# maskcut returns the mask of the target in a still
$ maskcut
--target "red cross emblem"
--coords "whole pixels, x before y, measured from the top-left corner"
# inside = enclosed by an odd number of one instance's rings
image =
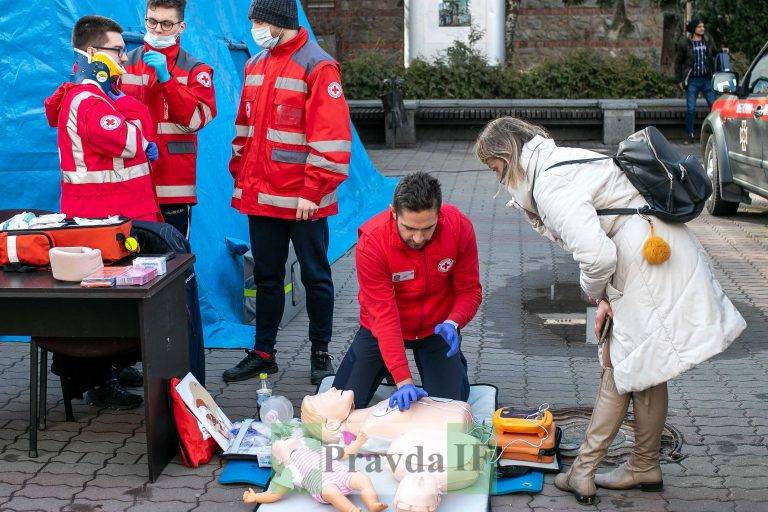
[[[328,89],[328,93],[332,98],[336,99],[341,97],[343,92],[341,85],[337,82],[333,82],[329,84]]]
[[[445,273],[449,271],[452,267],[454,263],[454,260],[450,258],[446,258],[446,259],[441,260],[438,265],[438,271],[442,273]]]
[[[117,117],[113,115],[105,115],[100,121],[101,126],[104,130],[111,131],[117,129],[121,124],[121,120]]]
[[[196,78],[197,81],[202,85],[207,88],[211,87],[211,75],[207,72],[203,72],[199,73]]]

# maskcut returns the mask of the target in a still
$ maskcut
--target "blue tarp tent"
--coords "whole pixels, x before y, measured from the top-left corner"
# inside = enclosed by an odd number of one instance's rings
[[[77,19],[85,14],[100,14],[113,18],[126,29],[126,41],[138,43],[144,31],[145,0],[113,1],[83,0],[43,0],[29,3],[18,2],[0,11],[0,208],[33,208],[59,210],[59,172],[55,130],[47,127],[42,102],[59,84],[68,80],[72,64],[71,29]],[[253,328],[242,324],[243,279],[241,262],[230,251],[227,239],[248,240],[247,219],[229,206],[233,185],[227,168],[234,131],[235,112],[241,88],[245,60],[259,50],[250,36],[250,24],[247,18],[249,0],[189,0],[186,17],[188,27],[182,39],[185,49],[214,67],[218,109],[218,117],[201,132],[198,171],[199,204],[194,211],[191,243],[198,258],[197,268],[207,347],[252,347]],[[340,188],[340,214],[331,220],[331,261],[337,259],[355,243],[357,226],[389,203],[393,182],[379,175],[355,133],[349,179]],[[301,24],[312,32],[298,0]]]

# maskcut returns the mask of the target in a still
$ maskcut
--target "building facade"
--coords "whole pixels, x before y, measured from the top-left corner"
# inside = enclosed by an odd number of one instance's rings
[[[673,0],[669,9],[660,8],[655,0],[617,0],[612,7],[601,8],[596,0],[586,0],[578,6],[565,6],[562,0],[302,0],[308,16],[322,44],[338,59],[345,60],[362,51],[375,51],[407,63],[415,57],[430,59],[457,39],[467,41],[472,27],[482,36],[476,44],[488,55],[490,62],[507,62],[519,69],[526,69],[547,58],[556,58],[573,51],[587,48],[613,55],[633,53],[669,70],[674,53],[674,45],[681,32],[682,23]]]

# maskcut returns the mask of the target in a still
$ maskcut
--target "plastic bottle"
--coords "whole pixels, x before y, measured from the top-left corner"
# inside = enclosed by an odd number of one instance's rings
[[[261,373],[259,376],[260,380],[260,384],[257,390],[257,407],[260,408],[266,400],[270,398],[272,394],[271,386],[266,373]]]

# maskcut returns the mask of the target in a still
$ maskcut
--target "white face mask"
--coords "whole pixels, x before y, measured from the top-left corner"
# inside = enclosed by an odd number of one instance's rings
[[[178,35],[161,36],[157,36],[147,31],[143,40],[152,47],[158,49],[164,49],[172,46],[176,43]]]
[[[277,45],[282,34],[282,30],[278,36],[274,37],[272,36],[270,28],[267,26],[263,26],[265,27],[251,28],[252,36],[257,45],[263,48],[268,49],[274,48]]]

